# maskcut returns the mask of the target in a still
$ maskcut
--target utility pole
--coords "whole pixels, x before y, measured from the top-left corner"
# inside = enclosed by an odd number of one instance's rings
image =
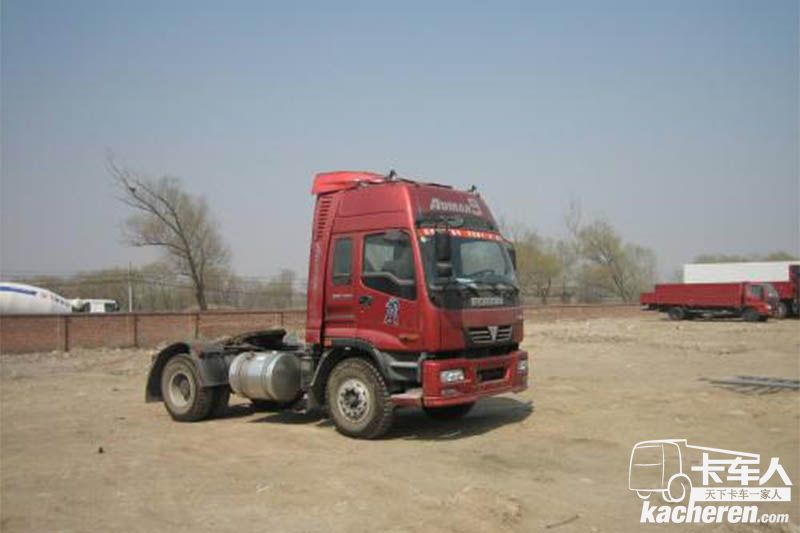
[[[132,273],[132,265],[129,261],[128,278],[128,312],[131,313],[133,312],[133,296]]]

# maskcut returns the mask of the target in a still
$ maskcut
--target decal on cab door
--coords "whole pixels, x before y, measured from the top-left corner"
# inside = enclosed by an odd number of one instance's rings
[[[387,325],[392,325],[397,326],[399,323],[399,299],[392,297],[387,301],[384,322]]]

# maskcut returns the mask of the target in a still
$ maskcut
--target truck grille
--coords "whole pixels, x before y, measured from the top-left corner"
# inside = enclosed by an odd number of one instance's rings
[[[474,344],[487,344],[503,342],[509,342],[512,338],[512,325],[500,325],[498,326],[487,326],[471,328],[467,330],[470,341]]]

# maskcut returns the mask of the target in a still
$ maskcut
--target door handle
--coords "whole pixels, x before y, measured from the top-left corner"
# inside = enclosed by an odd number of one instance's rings
[[[369,295],[361,295],[358,300],[358,301],[360,305],[365,307],[370,306],[373,300],[373,297]]]

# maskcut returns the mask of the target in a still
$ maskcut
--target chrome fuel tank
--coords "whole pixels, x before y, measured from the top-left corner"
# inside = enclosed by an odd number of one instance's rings
[[[246,352],[238,355],[232,362],[229,368],[229,382],[233,391],[242,396],[252,399],[270,400],[280,402],[289,402],[296,399],[300,392],[301,381],[300,360],[294,352],[270,351],[268,352]]]

